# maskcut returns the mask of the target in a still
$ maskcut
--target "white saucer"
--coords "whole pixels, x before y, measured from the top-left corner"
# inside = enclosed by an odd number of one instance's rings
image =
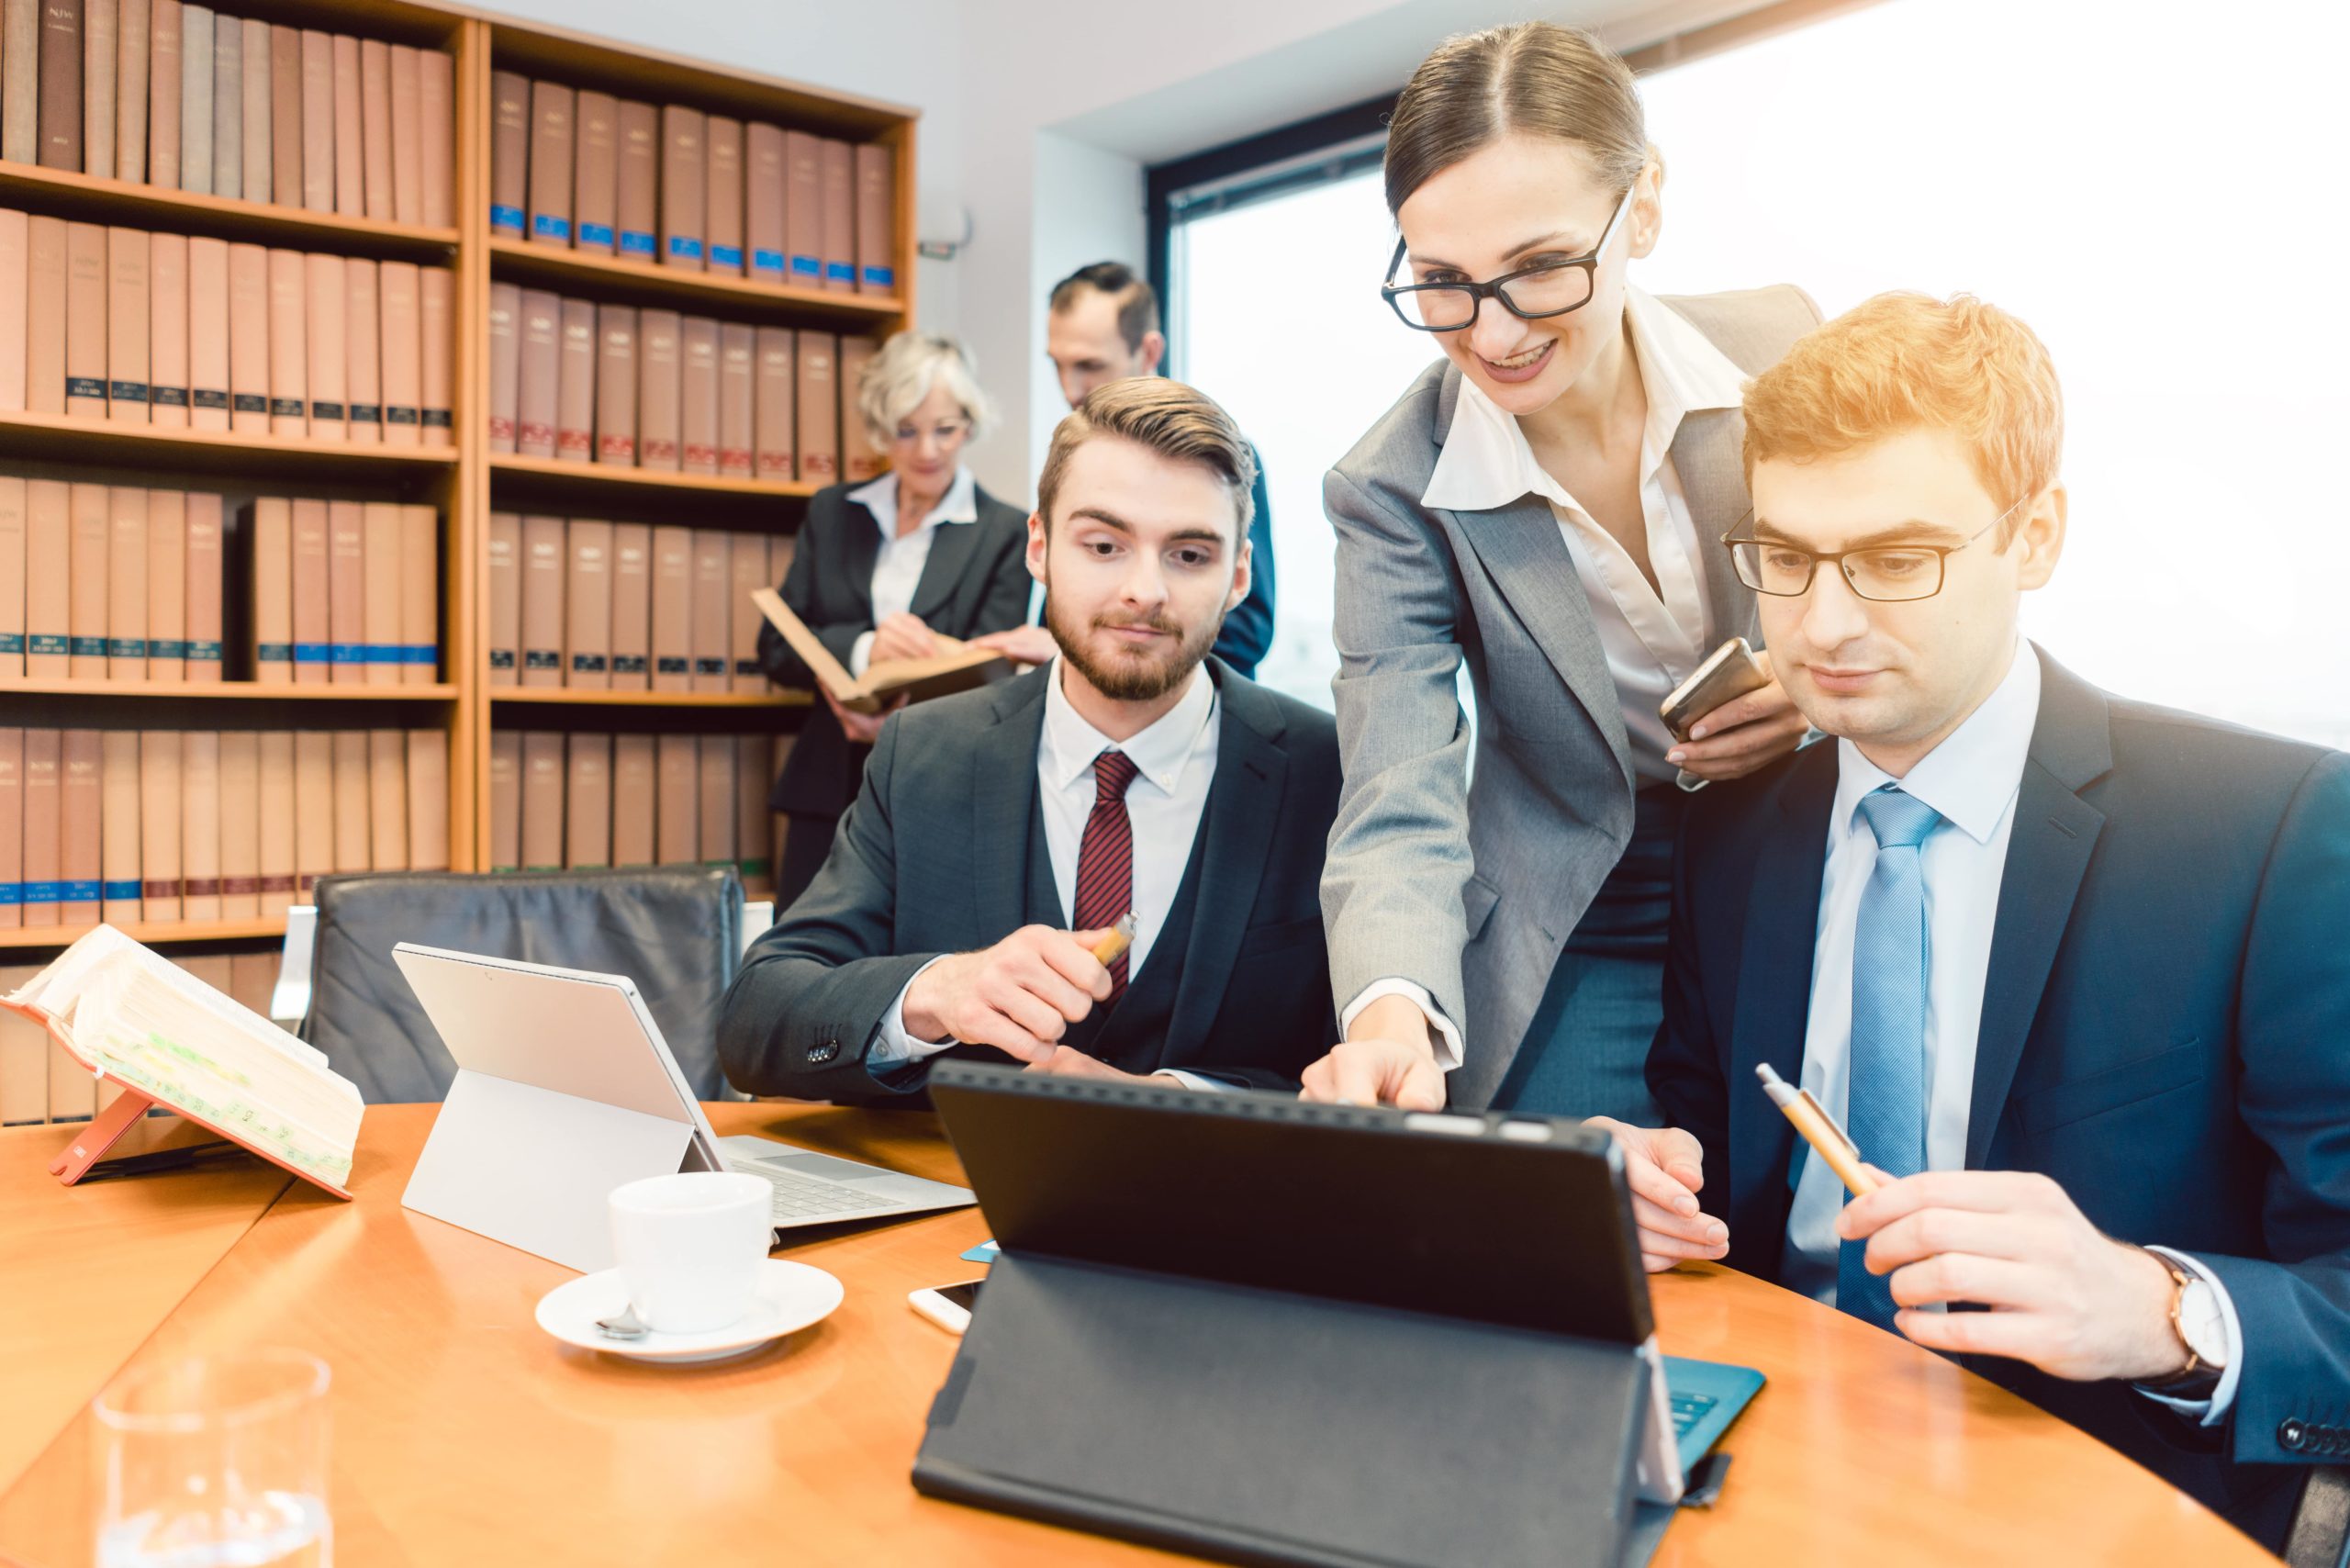
[[[583,1275],[552,1290],[536,1305],[537,1324],[559,1340],[579,1348],[650,1361],[677,1363],[711,1361],[742,1354],[823,1319],[842,1303],[845,1289],[836,1278],[818,1267],[770,1258],[762,1264],[753,1307],[743,1318],[722,1328],[693,1334],[650,1333],[634,1340],[615,1339],[596,1327],[598,1318],[617,1316],[629,1301],[619,1269]]]

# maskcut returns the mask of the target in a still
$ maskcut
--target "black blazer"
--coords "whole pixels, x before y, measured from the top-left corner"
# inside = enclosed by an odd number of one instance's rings
[[[2196,1254],[2227,1287],[2244,1328],[2241,1382],[2225,1424],[2205,1430],[2122,1384],[2066,1383],[2003,1358],[1964,1358],[1966,1365],[2105,1439],[2277,1547],[2307,1464],[2350,1450],[2350,756],[2107,696],[2042,655],[2042,691],[2001,881],[1974,1071],[1965,1166],[2046,1173],[2109,1236]],[[1730,1226],[1730,1266],[1774,1280],[1785,1239],[1795,1132],[1755,1085],[1754,1066],[1768,1061],[1791,1083],[1799,1077],[1837,747],[1818,744],[1739,784],[1710,788],[1692,801],[1678,852],[1662,1021],[1647,1071],[1665,1116],[1705,1145],[1708,1206]]]
[[[1026,620],[1031,583],[1024,563],[1026,512],[994,498],[982,488],[977,491],[979,518],[975,523],[941,525],[936,532],[910,609],[934,630],[964,639],[1020,625]],[[810,499],[780,597],[845,666],[859,635],[874,628],[870,585],[879,549],[879,523],[870,510],[848,498],[848,483],[822,488]],[[769,799],[774,812],[836,817],[855,797],[865,748],[851,745],[829,709],[820,701],[811,709]],[[772,627],[762,623],[758,646],[760,664],[771,680],[786,687],[813,690],[813,673]]]
[[[900,1072],[880,1082],[864,1065],[875,1032],[912,975],[935,956],[989,946],[1025,923],[1047,666],[1003,683],[913,706],[888,721],[821,873],[779,923],[754,943],[728,995],[719,1028],[721,1058],[733,1083],[754,1093],[823,1099],[910,1092],[923,1075]],[[1193,906],[1180,979],[1157,1058],[1121,1061],[1130,1070],[1186,1068],[1262,1086],[1288,1086],[1337,1039],[1318,895],[1325,841],[1335,813],[1339,777],[1335,725],[1329,715],[1248,681],[1210,658],[1221,697],[1218,759],[1195,846]]]

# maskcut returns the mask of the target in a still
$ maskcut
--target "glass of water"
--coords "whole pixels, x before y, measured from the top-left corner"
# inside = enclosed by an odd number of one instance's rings
[[[97,1568],[331,1568],[331,1525],[327,1501],[330,1368],[316,1357],[288,1349],[183,1360],[135,1373],[103,1392],[94,1403],[101,1472]]]

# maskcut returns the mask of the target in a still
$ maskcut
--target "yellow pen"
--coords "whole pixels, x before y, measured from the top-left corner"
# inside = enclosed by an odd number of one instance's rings
[[[1856,1197],[1876,1191],[1879,1183],[1863,1166],[1856,1146],[1811,1093],[1788,1085],[1767,1062],[1757,1066],[1756,1072],[1767,1095]]]
[[[1092,955],[1106,968],[1129,949],[1135,932],[1137,915],[1129,910],[1091,949]]]

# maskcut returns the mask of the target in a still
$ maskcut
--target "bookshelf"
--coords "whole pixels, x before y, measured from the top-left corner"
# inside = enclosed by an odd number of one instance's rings
[[[0,162],[0,205],[56,218],[453,268],[453,445],[445,448],[368,446],[0,412],[0,466],[90,480],[431,502],[442,515],[441,667],[435,683],[389,686],[0,679],[0,700],[21,722],[191,728],[439,726],[448,737],[451,863],[459,871],[486,868],[489,857],[488,741],[493,729],[609,727],[638,732],[795,729],[810,703],[805,693],[666,693],[489,686],[486,583],[489,511],[497,508],[695,522],[773,532],[794,532],[815,485],[608,467],[490,454],[487,442],[489,291],[494,279],[616,303],[658,306],[746,322],[884,337],[912,323],[914,310],[915,110],[538,24],[412,0],[253,0],[237,15],[448,51],[454,62],[454,228],[400,224]],[[491,237],[488,224],[492,70],[887,146],[896,185],[892,295],[829,292],[698,274]],[[162,946],[282,939],[284,917],[130,924],[134,938]],[[88,926],[0,928],[0,948],[37,962]],[[231,577],[232,600],[250,590]]]

